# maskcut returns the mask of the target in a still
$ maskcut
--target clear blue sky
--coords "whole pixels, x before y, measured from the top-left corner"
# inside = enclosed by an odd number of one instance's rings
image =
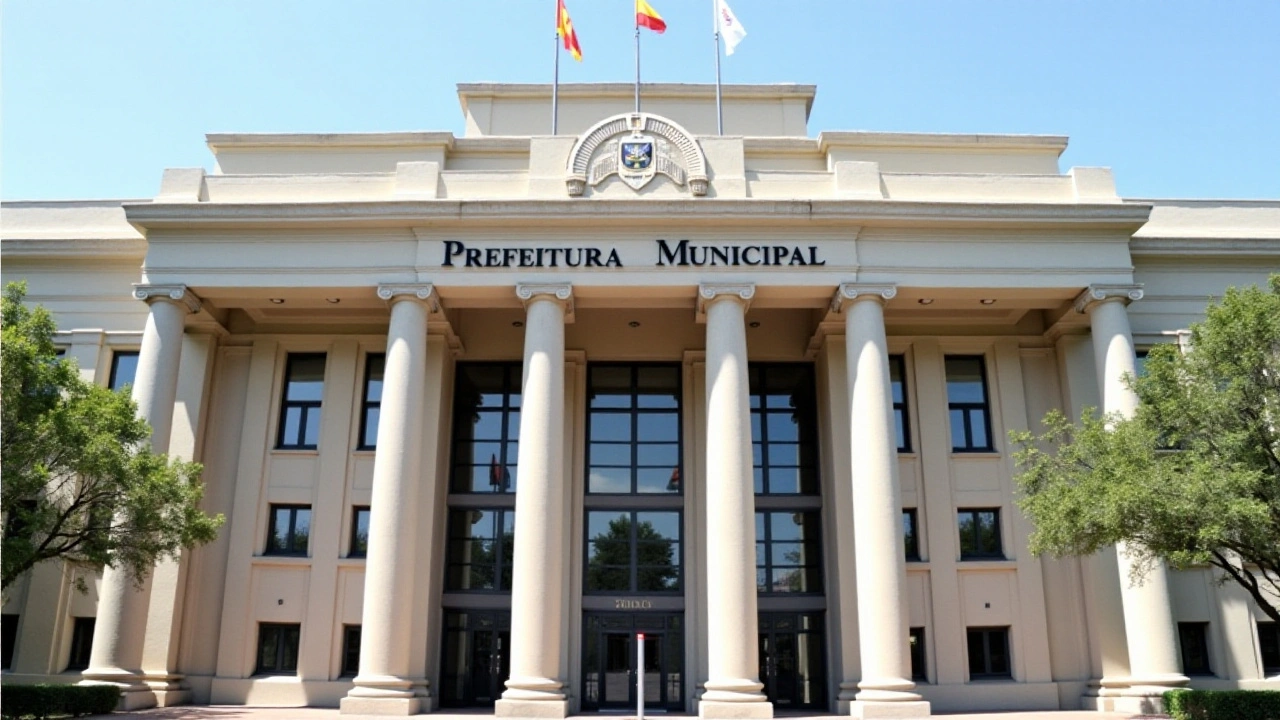
[[[822,129],[1065,134],[1072,139],[1061,165],[1111,165],[1123,196],[1280,198],[1280,0],[1213,2],[1209,0],[730,0],[749,36],[724,64],[724,82],[799,82],[819,86],[809,126],[813,135]],[[156,193],[163,167],[212,166],[203,136],[208,132],[463,130],[454,84],[473,81],[550,82],[555,0],[7,0],[2,6],[2,143],[0,196],[6,199],[149,197]],[[670,25],[664,36],[644,36],[645,79],[672,82],[713,81],[710,0],[650,0]],[[567,0],[585,53],[585,63],[562,60],[562,82],[632,80],[632,0]]]

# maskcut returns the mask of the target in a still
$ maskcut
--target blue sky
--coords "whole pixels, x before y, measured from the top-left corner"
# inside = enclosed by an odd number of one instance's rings
[[[555,0],[5,0],[0,11],[0,196],[5,199],[130,198],[154,196],[164,167],[212,166],[202,137],[208,132],[463,130],[454,85],[470,81],[550,82]],[[723,66],[724,82],[800,82],[819,86],[809,129],[1068,134],[1072,140],[1060,164],[1113,166],[1123,196],[1280,198],[1280,1],[1136,0],[729,0],[749,35]],[[712,82],[711,0],[650,0],[670,26],[663,36],[644,36],[645,79],[666,82]],[[562,82],[632,80],[632,0],[566,0],[584,49],[584,63],[562,58]]]

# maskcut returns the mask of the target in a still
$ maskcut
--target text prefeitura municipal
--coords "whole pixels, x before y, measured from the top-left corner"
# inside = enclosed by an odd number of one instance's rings
[[[547,247],[469,248],[461,241],[445,241],[442,267],[493,268],[534,268],[583,267],[622,268],[623,264],[616,249]],[[687,240],[676,241],[673,245],[662,239],[656,241],[656,266],[824,266],[827,261],[818,259],[818,246],[776,245],[696,245]]]

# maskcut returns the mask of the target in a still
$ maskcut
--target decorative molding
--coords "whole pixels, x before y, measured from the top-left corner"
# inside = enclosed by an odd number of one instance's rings
[[[830,311],[834,313],[842,313],[845,303],[861,299],[874,299],[883,304],[897,295],[896,285],[885,284],[842,283],[836,290],[830,303]]]
[[[755,285],[747,283],[739,283],[735,284],[699,284],[696,308],[696,322],[703,323],[706,319],[706,307],[712,302],[721,298],[728,298],[740,303],[743,307],[743,313],[749,310],[751,302],[755,294]]]
[[[604,119],[581,135],[570,152],[567,164],[566,189],[570,197],[582,197],[588,186],[594,187],[616,173],[625,183],[637,191],[660,173],[679,186],[687,186],[692,195],[699,197],[707,195],[708,181],[705,156],[699,144],[691,134],[672,120],[647,113],[624,113]],[[629,137],[639,147],[648,144],[648,154],[637,155],[639,162],[629,168],[623,163],[623,146]]]
[[[187,286],[178,284],[134,284],[132,294],[135,299],[144,301],[148,303],[159,300],[168,301],[183,305],[193,314],[199,312],[202,306],[201,300]]]
[[[1125,304],[1143,299],[1144,293],[1142,285],[1120,285],[1096,284],[1088,287],[1076,297],[1073,303],[1075,311],[1082,314],[1086,313],[1091,306],[1096,303],[1114,299],[1119,300]]]
[[[439,312],[438,294],[435,293],[434,285],[430,283],[414,284],[378,285],[377,294],[379,298],[390,303],[400,299],[415,299],[426,303],[430,313]]]
[[[568,283],[521,283],[516,285],[515,292],[526,308],[535,299],[552,299],[563,305],[565,313],[565,324],[572,324],[575,318],[572,285]]]

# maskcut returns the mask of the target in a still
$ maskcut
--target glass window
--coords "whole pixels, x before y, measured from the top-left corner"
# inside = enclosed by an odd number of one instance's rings
[[[650,365],[593,364],[589,369],[587,434],[588,446],[587,457],[588,469],[587,492],[591,494],[679,494],[681,490],[682,439],[680,413],[680,366],[676,364]]]
[[[902,517],[904,539],[905,555],[907,561],[920,561],[921,557],[920,553],[918,533],[918,514],[916,508],[908,508],[903,510]]]
[[[309,505],[273,505],[269,508],[269,524],[267,544],[265,555],[307,555],[311,521],[311,509]]]
[[[385,361],[385,354],[367,354],[359,441],[357,449],[366,450],[376,448]]]
[[[889,361],[891,388],[895,421],[897,448],[899,452],[911,452],[909,416],[907,405],[905,359],[903,355],[889,355]]]
[[[20,616],[16,614],[6,614],[0,615],[0,669],[10,669],[15,650]]]
[[[370,508],[366,506],[355,506],[353,510],[352,532],[350,544],[349,557],[367,557],[370,514]]]
[[[957,514],[960,542],[961,560],[979,559],[1004,559],[1001,540],[1000,511],[997,507],[984,509],[960,509]]]
[[[113,351],[108,387],[115,392],[121,390],[126,386],[131,386],[135,379],[139,355],[139,351]]]
[[[1208,633],[1208,622],[1179,622],[1178,630],[1183,673],[1187,675],[1212,675],[1207,637]]]
[[[819,493],[816,394],[813,366],[809,364],[753,364],[749,367],[750,407],[752,427],[754,483],[756,494],[789,495]]]
[[[610,510],[588,510],[587,515],[587,551],[586,592],[674,593],[681,590],[681,513],[676,511]]]
[[[359,670],[360,643],[362,625],[344,625],[341,676],[350,677],[357,675]]]
[[[510,591],[511,585],[514,542],[514,510],[490,509],[452,508],[449,513],[449,534],[447,553],[446,589],[450,591]]]
[[[984,358],[980,356],[948,356],[945,360],[949,414],[953,452],[990,452],[995,449],[992,441]]]
[[[1280,623],[1272,622],[1258,622],[1257,627],[1261,660],[1264,672],[1268,675],[1280,673]]]
[[[256,674],[293,674],[297,672],[297,661],[300,637],[300,624],[260,623],[259,627]]]
[[[821,536],[818,511],[756,512],[756,546],[757,588],[759,593],[819,593],[823,591],[820,554]]]
[[[290,353],[286,362],[285,385],[280,418],[277,449],[316,449],[320,432],[321,406],[326,360],[324,353],[310,353],[304,354]]]
[[[67,670],[82,670],[89,667],[93,637],[96,621],[95,617],[75,617],[73,627],[71,649]]]
[[[927,671],[925,641],[925,627],[911,627],[909,631],[909,645],[912,679],[921,682],[928,682]]]
[[[461,493],[513,493],[517,487],[517,470],[522,378],[520,363],[460,363],[457,367],[454,398],[453,463],[451,491]]]
[[[1011,665],[1009,655],[1008,628],[987,628],[977,627],[967,629],[967,637],[970,680],[980,679],[1011,678]]]

